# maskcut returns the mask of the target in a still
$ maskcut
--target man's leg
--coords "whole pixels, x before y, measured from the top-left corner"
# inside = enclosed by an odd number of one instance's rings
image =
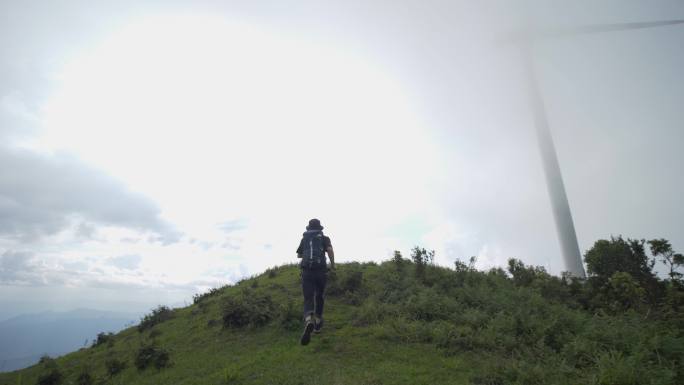
[[[325,270],[320,272],[316,272],[315,289],[315,314],[317,321],[315,329],[317,332],[320,331],[323,324],[324,297],[325,288],[327,279]]]
[[[310,340],[310,336],[315,326],[313,317],[314,309],[315,277],[308,271],[302,269],[302,287],[304,298],[304,320],[305,324],[304,331],[300,339],[300,343],[303,345],[307,345]]]
[[[314,313],[314,297],[316,286],[315,282],[315,278],[311,271],[302,270],[302,287],[304,299],[303,317],[306,321],[306,318]]]

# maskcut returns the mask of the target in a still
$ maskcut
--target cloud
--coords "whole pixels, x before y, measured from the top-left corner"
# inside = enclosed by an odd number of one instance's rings
[[[89,269],[89,265],[82,262],[56,261],[47,258],[43,258],[32,252],[25,251],[5,250],[0,257],[0,285],[5,286],[46,286],[50,285],[65,286],[72,286],[83,280]]]
[[[131,270],[135,270],[139,267],[142,260],[142,257],[138,255],[120,255],[122,256],[113,257],[108,260],[108,264],[116,267],[120,269]]]
[[[246,229],[247,227],[247,221],[244,219],[236,219],[223,222],[218,225],[218,228],[226,233],[230,233]]]
[[[0,284],[5,285],[32,285],[41,283],[39,271],[39,267],[35,260],[35,255],[31,252],[7,250],[0,255]]]
[[[16,271],[24,269],[28,267],[30,259],[33,257],[33,253],[28,252],[5,251],[0,258],[0,271]]]
[[[94,225],[122,227],[155,234],[154,240],[166,245],[179,241],[181,235],[172,225],[161,219],[159,207],[147,197],[129,190],[119,181],[83,163],[75,157],[62,153],[51,155],[45,155],[24,149],[0,146],[0,162],[3,166],[0,170],[0,237],[30,241],[55,234],[70,227],[76,221],[82,221],[78,226],[78,234],[88,238],[94,235]]]
[[[168,278],[162,273],[150,271],[142,271],[138,269],[142,258],[137,255],[125,255],[108,258],[94,257],[77,260],[70,259],[60,256],[45,255],[31,252],[11,250],[5,250],[0,256],[0,286],[33,287],[93,288],[120,290],[149,289],[158,289],[173,290],[190,293],[199,290],[197,285],[192,282],[188,283],[176,282]],[[212,277],[212,282],[217,283],[221,280]],[[237,273],[233,272],[232,277],[236,277]]]

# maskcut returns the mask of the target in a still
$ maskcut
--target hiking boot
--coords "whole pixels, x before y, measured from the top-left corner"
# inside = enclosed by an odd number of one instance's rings
[[[324,322],[322,317],[316,317],[316,321],[314,327],[314,333],[318,334],[319,333],[320,333]]]
[[[304,331],[300,339],[301,346],[302,345],[307,345],[310,341],[311,333],[314,329],[315,325],[313,320],[311,316],[309,316],[306,318]]]

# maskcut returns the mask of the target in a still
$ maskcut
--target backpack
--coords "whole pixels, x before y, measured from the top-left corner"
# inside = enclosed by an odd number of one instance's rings
[[[318,231],[319,232],[304,233],[304,236],[301,242],[302,249],[302,259],[300,264],[301,268],[312,270],[325,270],[326,266],[325,248],[324,241],[324,236],[322,232]]]

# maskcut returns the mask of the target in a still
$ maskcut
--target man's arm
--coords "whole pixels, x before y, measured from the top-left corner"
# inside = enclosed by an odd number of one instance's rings
[[[334,252],[332,246],[328,246],[326,250],[331,263],[331,269],[335,269],[334,254]]]

